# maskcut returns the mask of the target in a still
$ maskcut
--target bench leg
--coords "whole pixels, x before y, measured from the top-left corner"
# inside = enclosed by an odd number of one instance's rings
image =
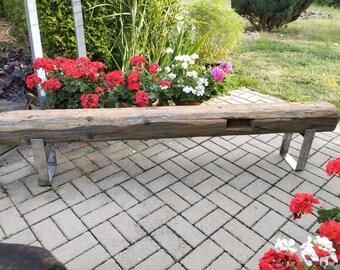
[[[284,135],[280,151],[281,156],[285,159],[290,166],[296,171],[300,171],[304,170],[309,154],[314,137],[315,133],[315,129],[307,129],[303,136],[304,137],[299,156],[297,161],[295,161],[293,157],[288,153],[289,148],[292,137],[292,133],[288,133],[284,134]]]
[[[32,139],[31,142],[34,157],[35,167],[37,172],[39,185],[42,186],[51,186],[53,177],[55,173],[57,166],[57,160],[56,155],[55,148],[53,144],[45,144],[43,139]]]

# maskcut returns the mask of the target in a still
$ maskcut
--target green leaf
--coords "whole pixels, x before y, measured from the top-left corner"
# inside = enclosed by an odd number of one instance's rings
[[[193,54],[197,52],[204,43],[208,37],[210,33],[211,32],[207,32],[207,33],[202,36],[202,37],[190,51],[189,54]]]

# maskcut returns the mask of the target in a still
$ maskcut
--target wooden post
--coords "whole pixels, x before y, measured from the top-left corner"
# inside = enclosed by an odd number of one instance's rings
[[[39,58],[43,57],[42,46],[38,19],[36,1],[34,0],[25,0],[24,2],[28,29],[31,48],[32,59],[34,63],[36,58]],[[39,103],[41,108],[45,108],[46,104],[46,94],[39,84],[37,90],[39,98]],[[35,71],[40,78],[46,79],[45,72],[41,69]]]
[[[83,20],[82,9],[81,0],[72,0],[73,15],[74,21],[76,39],[77,45],[78,57],[86,57],[87,53],[86,52],[86,48],[85,37]]]

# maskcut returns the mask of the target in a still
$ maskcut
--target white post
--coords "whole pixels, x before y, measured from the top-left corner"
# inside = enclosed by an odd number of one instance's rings
[[[42,47],[40,33],[38,18],[37,11],[36,0],[24,0],[25,6],[26,16],[30,42],[32,57],[33,63],[36,58],[40,58],[43,57]],[[46,103],[46,94],[39,84],[37,88],[39,99],[40,107],[45,109]],[[44,79],[46,78],[45,73],[43,70],[40,69],[35,71],[40,78]]]
[[[82,10],[81,0],[72,0],[73,15],[75,28],[76,41],[77,45],[78,57],[86,57],[87,53],[86,52],[86,47],[84,29],[83,19]]]

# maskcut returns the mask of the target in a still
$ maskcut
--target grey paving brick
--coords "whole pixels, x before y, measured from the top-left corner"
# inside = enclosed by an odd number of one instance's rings
[[[271,187],[271,185],[264,181],[260,179],[258,179],[256,180],[242,190],[242,192],[255,199],[256,198],[258,197],[266,191]]]
[[[329,160],[329,155],[326,155],[320,152],[318,152],[314,154],[308,158],[308,163],[310,163],[318,167],[322,166],[323,164]]]
[[[6,186],[8,192],[11,199],[14,204],[17,204],[24,201],[32,198],[33,197],[23,183],[19,181],[16,181]],[[0,211],[1,209],[1,201],[0,203]]]
[[[138,223],[149,233],[155,230],[160,227],[167,222],[177,214],[171,209],[171,208],[166,205],[140,220]]]
[[[215,154],[211,152],[207,152],[203,154],[202,155],[197,157],[191,160],[194,162],[194,163],[202,167],[210,163],[218,158],[219,157]]]
[[[123,210],[114,202],[110,202],[110,203],[105,205],[89,213],[82,217],[81,218],[81,219],[88,228],[92,228],[114,216],[121,212]]]
[[[215,232],[216,231],[221,227],[228,221],[231,219],[231,216],[226,213],[222,210],[221,209],[217,209],[205,217],[194,225],[198,228],[208,236]]]
[[[123,183],[121,186],[128,191],[131,195],[137,199],[137,200],[142,201],[148,198],[152,195],[152,193],[142,185],[140,183],[133,179],[132,179]]]
[[[291,214],[288,206],[285,204],[276,199],[276,198],[266,194],[262,194],[258,199],[258,201],[262,203],[272,209],[284,216],[284,217],[289,218]],[[290,202],[289,200],[288,204]]]
[[[128,140],[123,142],[127,143],[126,144],[138,152],[148,148],[148,144],[147,146],[143,141],[137,140]]]
[[[91,233],[87,232],[85,232],[85,233],[57,248],[52,251],[53,255],[64,264],[77,257],[89,250],[98,244],[97,240],[95,239]]]
[[[17,161],[9,164],[5,164],[7,165],[5,166],[0,167],[0,176],[6,175],[7,174],[18,170],[28,166],[29,165],[28,163],[25,159],[21,159]]]
[[[257,177],[271,184],[275,184],[280,178],[270,173],[255,165],[251,167],[246,170],[251,173]]]
[[[281,178],[287,175],[287,171],[281,169],[271,163],[266,161],[267,160],[262,160],[258,162],[257,165],[258,166],[267,171],[268,171],[273,174]]]
[[[142,173],[143,171],[143,169],[142,169],[132,161],[128,158],[125,158],[118,161],[117,160],[117,165],[122,169],[129,175],[133,177],[134,177]]]
[[[173,219],[167,224],[172,230],[176,232],[176,234],[180,236],[183,240],[189,244],[190,246],[195,247],[199,244],[206,238],[203,233],[202,233],[182,217],[178,216]]]
[[[104,222],[91,230],[91,231],[95,237],[101,244],[110,254],[112,256],[116,255],[127,247],[129,246],[129,242],[114,228],[110,222]]]
[[[182,213],[182,216],[186,218],[189,222],[193,224],[195,223],[208,214],[213,211],[216,207],[215,205],[206,199],[203,199],[201,200],[192,206]]]
[[[162,144],[158,143],[158,144],[152,146],[141,152],[144,156],[149,157],[153,156],[161,152],[166,150],[168,148]]]
[[[170,160],[168,160],[160,164],[165,170],[169,172],[173,175],[178,179],[180,179],[184,177],[189,174],[188,172],[181,167],[177,165],[177,164]]]
[[[59,195],[68,206],[72,206],[85,200],[85,198],[71,183],[67,183],[61,186],[60,186],[57,192]]]
[[[215,159],[214,163],[223,169],[229,172],[233,175],[237,175],[241,174],[244,170],[230,162],[222,158],[220,158],[216,160]]]
[[[22,231],[13,235],[6,235],[10,237],[2,241],[2,243],[6,243],[21,244],[29,245],[38,240],[36,238],[30,229],[26,229]],[[2,240],[0,236],[0,241]],[[1,235],[1,230],[0,233]]]
[[[245,207],[253,201],[253,199],[236,189],[231,186],[227,184],[226,184],[217,190],[229,198],[230,198],[239,204]]]
[[[283,178],[278,182],[277,181],[276,186],[283,190],[287,192],[290,192],[300,185],[300,184],[305,180],[293,174],[289,174]]]
[[[72,207],[72,209],[78,216],[82,216],[94,210],[99,208],[104,205],[105,205],[112,201],[111,200],[106,194],[102,193],[101,193],[79,204]]]
[[[278,231],[287,220],[287,219],[283,217],[275,212],[271,210],[252,227],[252,229],[258,233],[263,237],[267,239],[268,239],[277,231]]]
[[[0,211],[2,211],[9,208],[13,206],[13,204],[11,200],[10,201],[9,197],[5,197],[5,198],[0,199]]]
[[[76,168],[69,171],[62,173],[58,175],[54,176],[53,180],[53,184],[56,186],[59,186],[65,183],[69,182],[82,176],[83,174],[83,172],[77,168]]]
[[[247,152],[240,148],[238,148],[236,149],[230,150],[232,151],[223,156],[223,158],[231,162],[234,162],[239,159],[245,156]],[[231,145],[235,148],[236,148],[236,146],[232,144],[229,145]]]
[[[107,193],[121,208],[125,210],[139,203],[138,202],[138,201],[126,191],[122,188],[119,185],[108,190]]]
[[[241,265],[234,259],[229,255],[226,253],[224,253],[219,257],[211,264],[210,264],[208,268],[205,269],[210,270],[223,269],[226,270],[236,270],[241,269]]]
[[[163,162],[169,159],[178,155],[178,153],[171,149],[167,149],[163,151],[159,153],[158,153],[155,155],[150,157],[150,159],[154,162],[158,164]]]
[[[235,219],[231,219],[224,227],[225,229],[235,237],[242,241],[244,243],[255,252],[260,248],[266,243],[266,240],[260,236],[243,224]]]
[[[121,270],[121,267],[116,263],[114,259],[109,259],[109,260],[95,268],[95,270],[109,270],[107,269],[114,270]]]
[[[53,192],[45,192],[45,193],[38,195],[31,199],[18,204],[17,207],[21,214],[24,214],[28,212],[36,209],[40,207],[56,200],[59,198],[57,194]]]
[[[139,153],[137,153],[129,157],[131,161],[138,165],[138,166],[144,170],[147,170],[155,166],[156,164],[148,158]]]
[[[165,174],[166,172],[162,167],[158,166],[152,168],[137,176],[136,179],[137,180],[141,183],[144,184],[146,184],[152,181]]]
[[[43,206],[24,215],[24,217],[28,224],[31,225],[40,221],[57,213],[67,208],[67,205],[60,199]]]
[[[236,215],[242,208],[241,206],[224,195],[216,191],[212,192],[214,193],[209,194],[207,198],[219,207],[231,215]]]
[[[35,174],[28,176],[20,180],[21,182],[25,184],[25,185],[33,196],[36,196],[45,192],[49,190],[50,187],[46,186],[41,186],[37,185],[37,178]],[[31,201],[33,199],[32,197]]]
[[[190,269],[204,269],[213,261],[223,252],[221,248],[219,247],[209,239],[208,239],[195,249],[180,262],[187,268]]]
[[[226,182],[234,177],[232,174],[218,166],[213,163],[211,163],[207,165],[203,168],[220,179],[225,182]]]
[[[135,266],[154,253],[161,248],[149,237],[148,237],[143,238],[143,239],[131,246],[127,249],[115,256],[115,260],[121,265],[123,269],[129,269]]]
[[[52,220],[48,218],[32,226],[31,227],[32,230],[41,243],[43,247],[44,247],[49,250],[51,250],[67,242],[67,240],[65,237],[56,225]]]
[[[156,194],[159,198],[174,210],[177,212],[181,212],[183,211],[191,205],[185,201],[180,197],[172,191],[169,189],[165,189],[160,192]]]
[[[170,148],[178,153],[181,153],[187,150],[187,147],[186,147],[182,144],[173,139],[159,139],[159,141],[165,145],[169,148]]]
[[[223,136],[225,137],[214,137],[209,140],[220,146],[221,147],[222,147],[228,150],[228,151],[232,151],[236,149],[237,147],[233,144],[228,141],[231,138],[227,136]]]
[[[72,181],[72,184],[87,198],[89,198],[100,193],[100,189],[86,176],[82,176],[84,177],[81,177]]]
[[[188,159],[181,155],[180,155],[173,158],[172,161],[179,165],[179,166],[183,168],[191,173],[199,169],[199,167]]]
[[[154,193],[156,193],[161,190],[176,182],[177,180],[175,177],[170,174],[166,174],[147,184],[146,187]]]
[[[138,220],[146,216],[150,213],[164,205],[164,203],[156,197],[154,196],[151,197],[141,203],[129,209],[127,212],[133,219]]]
[[[315,194],[315,196],[328,202],[335,206],[339,207],[340,205],[340,198],[324,190],[320,190],[319,192]]]
[[[340,195],[340,182],[338,177],[334,176],[333,178],[329,180],[325,186],[323,188],[329,192],[334,194],[334,195],[339,197]]]
[[[136,153],[136,151],[130,147],[128,146],[126,146],[126,147],[117,151],[115,151],[111,153],[104,152],[104,149],[103,149],[100,151],[110,159],[116,162],[120,160],[128,157]],[[118,144],[116,144],[112,146],[114,146],[114,147]]]
[[[34,174],[35,172],[34,168],[31,166],[28,166],[24,167],[15,171],[13,171],[7,174],[0,176],[0,183],[2,183],[2,185],[6,185],[13,182],[17,180],[19,180],[27,176]]]
[[[186,138],[175,138],[176,141],[182,144],[188,148],[192,148],[196,146],[197,144],[197,143],[190,139]],[[206,139],[208,139],[207,137]]]
[[[117,230],[131,243],[133,243],[139,240],[145,236],[146,234],[139,224],[136,223],[129,215],[124,212],[116,216],[111,219],[110,220],[110,221]]]
[[[249,141],[250,139],[251,141],[251,137],[249,136],[245,136],[246,135],[242,136],[236,136],[230,139],[229,142],[235,145],[239,146]]]
[[[88,177],[93,181],[96,182],[114,174],[120,171],[121,169],[115,164],[110,164],[110,165],[100,169],[96,171],[89,174],[88,173]]]
[[[99,169],[99,168],[91,159],[86,156],[81,156],[77,158],[72,160],[73,163],[80,169],[85,173],[89,173]]]
[[[186,177],[181,180],[181,182],[185,183],[187,186],[192,187],[200,183],[212,175],[206,171],[207,170],[201,169],[200,169],[192,173]]]
[[[64,234],[68,239],[72,239],[82,234],[87,231],[86,227],[84,225],[81,221],[70,209],[67,209],[63,211],[53,216],[52,215],[52,219],[62,231]]]
[[[293,221],[289,221],[283,226],[282,226],[280,230],[291,238],[300,243],[301,244],[307,241],[307,237],[310,236],[310,233],[292,222]]]
[[[167,269],[172,265],[174,264],[174,260],[163,250],[159,250],[144,261],[139,264],[134,268],[133,269],[145,270],[146,269],[155,269],[160,270]]]
[[[218,188],[224,184],[224,182],[214,176],[212,176],[194,187],[194,190],[201,194],[202,196],[206,196],[207,195]]]
[[[203,197],[191,189],[189,188],[181,182],[178,182],[169,187],[173,191],[185,200],[191,204],[193,204],[200,200]]]
[[[235,164],[242,168],[246,169],[253,165],[257,163],[261,158],[250,153],[247,154],[247,155],[243,157],[236,161],[235,160]]]
[[[248,173],[248,172],[244,172],[242,173],[228,182],[228,184],[239,190],[247,186],[251,183],[257,179],[256,177],[251,174]]]
[[[92,269],[106,261],[110,258],[110,255],[106,252],[104,248],[99,245],[98,245],[87,251],[65,265],[69,270],[77,270],[81,269],[84,270],[88,270]]]
[[[95,151],[95,152],[90,153],[85,156],[91,161],[97,165],[97,167],[102,168],[107,166],[111,164],[113,162],[109,159],[99,151]]]
[[[208,141],[203,142],[201,145],[210,151],[220,156],[225,154],[229,151],[228,150],[211,141],[212,140],[208,140]]]
[[[131,178],[126,172],[122,171],[119,172],[114,174],[99,181],[96,184],[100,189],[105,190],[109,189],[122,183],[125,182]]]
[[[293,172],[292,173],[310,182],[315,185],[319,186],[320,187],[326,184],[328,180],[321,178],[321,177],[309,172],[306,170],[303,171]]]
[[[191,250],[190,246],[186,244],[183,240],[174,233],[167,227],[163,226],[156,231],[152,233],[152,236],[158,243],[161,246],[178,261],[191,251]]]
[[[223,229],[221,229],[214,234],[213,234],[211,238],[221,247],[231,255],[239,262],[243,264],[245,263],[253,256],[254,252],[240,241],[232,235]]]
[[[82,156],[86,154],[94,151],[93,147],[87,144],[83,144],[82,147],[79,148],[73,151],[64,153],[64,154],[68,159],[72,160]]]
[[[292,195],[289,194],[284,191],[281,190],[276,187],[273,187],[266,192],[266,193],[277,199],[286,204],[289,205],[291,198],[292,200]]]
[[[269,210],[269,208],[260,203],[256,201],[255,201],[252,203],[240,212],[236,217],[238,219],[249,227],[253,226],[255,223],[257,221],[263,217]]]
[[[193,148],[189,149],[189,150],[182,154],[183,156],[190,160],[194,159],[202,155],[207,152],[209,151],[205,148],[199,145]]]

